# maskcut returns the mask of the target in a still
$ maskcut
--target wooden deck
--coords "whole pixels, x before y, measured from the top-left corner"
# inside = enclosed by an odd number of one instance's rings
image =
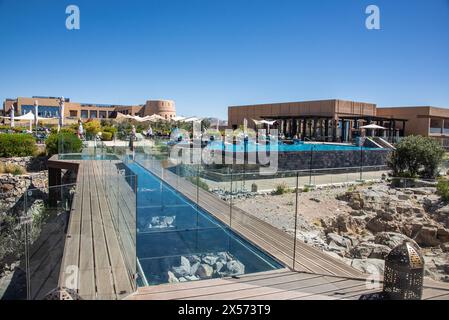
[[[293,271],[286,269],[246,275],[238,279],[230,278],[206,280],[139,288],[137,292],[126,298],[128,300],[243,300],[357,300],[362,295],[381,291],[382,287],[370,289],[365,281],[358,279],[352,279],[344,277],[326,276]],[[449,300],[449,289],[426,287],[423,292],[423,300]]]
[[[109,180],[103,178],[118,169],[113,161],[82,161],[79,168],[77,183],[66,239],[59,281],[60,286],[66,286],[73,278],[73,266],[79,271],[78,293],[84,299],[187,299],[358,299],[360,295],[381,290],[380,288],[368,289],[366,285],[366,275],[312,247],[299,241],[294,254],[293,237],[258,219],[234,207],[231,212],[229,205],[212,194],[196,187],[186,180],[177,176],[169,171],[151,167],[149,163],[141,163],[188,198],[226,224],[230,223],[230,214],[232,214],[231,228],[281,261],[289,269],[284,269],[232,278],[217,279],[135,288],[132,274],[128,270],[135,270],[135,265],[130,265],[130,260],[135,260],[135,217],[136,205],[134,192],[124,179],[119,177]],[[424,299],[449,299],[449,285],[426,280],[424,295]]]
[[[121,245],[122,237],[120,237],[114,226],[114,214],[120,213],[120,208],[111,203],[106,195],[106,187],[104,177],[104,173],[96,162],[102,161],[82,161],[79,166],[76,191],[74,197],[67,233],[60,274],[59,285],[71,288],[76,287],[79,295],[84,299],[120,299],[132,293],[135,289],[129,269],[126,264]],[[110,191],[117,190],[112,187]],[[117,177],[116,181],[120,181]]]

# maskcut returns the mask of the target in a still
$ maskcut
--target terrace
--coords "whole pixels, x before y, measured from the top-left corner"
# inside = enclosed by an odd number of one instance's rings
[[[58,285],[64,287],[73,282],[73,265],[78,272],[76,292],[83,299],[235,299],[359,299],[362,295],[380,291],[382,283],[382,276],[377,286],[370,285],[371,275],[365,274],[284,232],[236,207],[231,203],[222,200],[212,193],[199,187],[190,176],[182,172],[179,167],[167,165],[166,161],[149,152],[135,155],[132,161],[129,155],[117,155],[121,160],[104,157],[99,160],[89,160],[89,154],[71,161],[71,156],[50,159],[49,167],[58,170],[77,170],[76,187],[74,192],[59,275]],[[147,178],[140,173],[147,172],[158,179],[159,188],[166,186],[185,198],[198,212],[205,211],[220,222],[218,229],[222,228],[238,235],[250,246],[254,246],[280,263],[282,267],[276,269],[203,280],[149,285],[149,271],[142,261],[149,259],[160,264],[167,264],[170,260],[162,254],[144,258],[138,256],[142,248],[139,241],[139,214],[156,208],[166,213],[169,208],[180,207],[179,203],[170,203],[167,193],[158,194],[153,187],[146,191],[137,181]],[[449,299],[449,285],[426,279],[423,299]],[[155,202],[152,209],[142,202],[142,198],[155,199],[161,197],[160,201]],[[204,230],[193,222],[193,232],[199,237]],[[231,191],[242,187],[237,179],[229,185]],[[168,237],[168,231],[158,230],[157,236]],[[143,170],[136,175],[130,169],[136,166]],[[58,204],[62,193],[56,193]],[[189,252],[180,252],[177,256],[187,255]],[[189,240],[181,235],[183,243]],[[299,183],[293,179],[290,184]],[[152,243],[157,246],[162,243]]]

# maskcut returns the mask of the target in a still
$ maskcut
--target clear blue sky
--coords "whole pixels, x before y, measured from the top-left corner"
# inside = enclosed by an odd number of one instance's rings
[[[432,105],[449,107],[449,0],[359,0],[152,0],[148,1],[64,0],[0,0],[0,98],[37,95],[65,96],[79,102],[139,104],[150,98],[175,99],[179,114],[226,117],[229,105],[337,98],[373,102],[381,106],[412,105]],[[65,27],[65,7],[70,4],[78,5],[81,12],[81,30],[69,32]],[[381,12],[381,31],[370,31],[365,28],[365,8],[370,4],[379,5]]]

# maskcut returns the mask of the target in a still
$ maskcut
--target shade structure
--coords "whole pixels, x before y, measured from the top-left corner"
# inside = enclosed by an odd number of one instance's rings
[[[190,118],[186,118],[181,122],[193,122],[202,121],[202,119],[201,118],[193,117],[188,117]]]
[[[383,130],[387,130],[387,128],[374,124],[370,124],[368,125],[363,126],[359,127],[362,129],[366,129]]]
[[[180,116],[176,116],[170,119],[173,121],[182,121],[187,118],[185,117]]]

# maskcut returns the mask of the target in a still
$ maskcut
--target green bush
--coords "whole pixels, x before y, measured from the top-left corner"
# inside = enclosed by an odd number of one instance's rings
[[[284,182],[277,184],[273,193],[276,195],[281,195],[287,192],[288,192],[288,185]]]
[[[14,157],[33,156],[37,149],[35,140],[32,135],[26,134],[0,134],[0,157]]]
[[[48,155],[53,155],[59,153],[59,151],[66,153],[77,153],[81,151],[82,147],[82,142],[77,136],[72,133],[62,132],[58,133],[53,133],[49,136],[45,142],[47,150]]]
[[[393,151],[388,161],[388,165],[393,172],[393,175],[399,177],[415,177],[419,176],[425,178],[435,178],[438,173],[438,166],[442,163],[445,152],[444,150],[438,142],[432,138],[419,136],[408,136],[399,142],[396,146],[396,150]]]
[[[441,197],[442,201],[447,202],[449,202],[449,182],[447,179],[441,178],[438,180],[437,187],[437,194]]]
[[[104,132],[108,132],[112,134],[112,136],[117,132],[117,128],[116,128],[112,126],[104,126],[102,129],[103,134]]]
[[[103,133],[102,131],[101,139],[104,141],[111,141],[112,139],[112,133],[110,132],[104,131]]]

